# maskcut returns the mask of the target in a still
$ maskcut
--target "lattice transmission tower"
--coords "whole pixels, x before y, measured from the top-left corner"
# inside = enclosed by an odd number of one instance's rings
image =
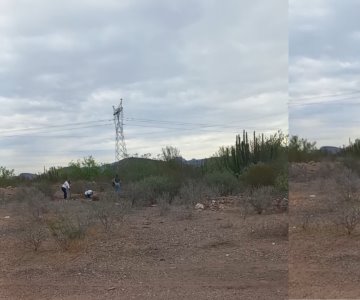
[[[125,158],[128,156],[127,153],[124,135],[123,128],[123,119],[124,117],[123,112],[123,108],[122,103],[123,99],[120,99],[120,103],[118,107],[113,107],[113,112],[115,128],[116,135],[115,142],[115,161],[118,162],[123,158]]]

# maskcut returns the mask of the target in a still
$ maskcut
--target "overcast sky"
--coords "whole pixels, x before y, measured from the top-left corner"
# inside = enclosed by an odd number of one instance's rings
[[[290,134],[295,134],[312,141],[316,141],[318,146],[327,145],[340,146],[347,145],[350,139],[360,138],[359,130],[360,122],[360,25],[359,17],[360,7],[360,0],[290,0],[289,5],[289,93],[291,99],[289,109],[289,128]]]
[[[98,162],[114,162],[114,126],[112,121],[113,105],[118,105],[120,97],[124,99],[124,133],[129,154],[160,153],[163,146],[170,145],[177,147],[186,159],[212,156],[221,146],[234,144],[236,134],[245,129],[268,133],[281,129],[287,133],[288,16],[288,3],[282,0],[261,1],[175,0],[101,0],[56,1],[40,0],[0,0],[0,164],[19,172],[39,172],[45,167],[67,165],[70,161],[93,155]]]

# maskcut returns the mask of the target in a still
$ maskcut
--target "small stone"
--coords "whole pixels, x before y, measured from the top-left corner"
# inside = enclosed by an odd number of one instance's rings
[[[205,207],[204,206],[202,203],[198,203],[195,205],[195,209],[200,210],[204,210]]]

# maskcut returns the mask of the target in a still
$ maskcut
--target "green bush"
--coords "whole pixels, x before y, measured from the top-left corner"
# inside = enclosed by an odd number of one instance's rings
[[[52,185],[50,181],[42,180],[34,183],[34,187],[44,194],[47,197],[51,198],[54,196],[54,192],[55,192]]]
[[[68,215],[58,215],[53,219],[47,220],[47,226],[51,234],[55,241],[62,250],[69,250],[72,242],[78,240],[83,240],[85,237],[87,229],[89,224],[87,222],[83,223],[80,219],[76,220]]]
[[[275,186],[276,189],[281,192],[288,192],[289,188],[288,182],[289,178],[288,177],[288,173],[287,171],[283,171],[276,177],[274,186]]]
[[[360,177],[360,162],[359,158],[356,157],[352,155],[346,155],[342,160],[343,164],[348,168],[352,170],[358,174]]]
[[[168,194],[171,199],[179,192],[180,182],[176,181],[171,178],[163,176],[149,176],[139,181],[130,183],[127,188],[130,197],[132,201],[132,205],[140,204],[141,205],[150,205],[156,203],[156,199],[165,193]]]
[[[211,187],[213,187],[218,190],[221,196],[231,195],[239,189],[239,180],[231,173],[227,171],[217,171],[219,172],[214,172],[206,174],[204,177],[205,183]]]
[[[249,203],[254,209],[258,214],[260,214],[271,206],[275,192],[274,193],[274,188],[270,186],[262,186],[251,191],[251,193],[249,199],[248,198]]]
[[[270,164],[258,163],[259,164],[251,165],[241,176],[241,180],[248,185],[252,187],[270,186],[274,186],[276,181],[277,175],[276,169],[271,165]]]
[[[188,207],[193,206],[195,203],[200,202],[205,198],[219,195],[219,192],[216,187],[208,185],[204,181],[200,180],[189,180],[183,183],[179,191],[179,196],[175,202],[180,205],[184,205]]]
[[[170,205],[171,199],[169,194],[167,193],[163,193],[163,194],[157,197],[156,201],[159,208],[160,216],[163,216],[167,214],[170,210]]]
[[[5,187],[13,185],[17,184],[15,174],[13,169],[7,169],[6,167],[0,166],[0,185],[1,187]]]
[[[316,142],[310,142],[306,139],[302,138],[300,138],[297,136],[292,136],[289,142],[288,149],[288,161],[291,162],[299,162],[320,161],[323,157],[327,156],[325,154],[320,151],[316,148]]]

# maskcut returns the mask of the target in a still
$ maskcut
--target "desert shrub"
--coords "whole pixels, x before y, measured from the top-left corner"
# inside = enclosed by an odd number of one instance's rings
[[[128,184],[127,185],[127,195],[131,202],[133,207],[134,206],[139,205],[143,205],[147,204],[152,201],[153,196],[151,187],[145,185],[140,182],[132,182]]]
[[[275,185],[275,181],[277,176],[276,171],[271,165],[262,163],[252,165],[242,174],[241,178],[246,184],[252,187],[269,186],[273,186]]]
[[[6,195],[5,191],[1,190],[0,191],[0,206],[3,207],[7,204],[9,199],[8,198]]]
[[[301,228],[305,231],[307,231],[309,229],[312,217],[314,217],[309,213],[305,212],[300,215],[300,222]]]
[[[17,203],[21,203],[25,202],[28,197],[28,187],[21,187],[17,188],[15,193],[12,198],[13,201]]]
[[[283,239],[287,240],[289,234],[288,230],[289,226],[288,220],[286,219],[280,218],[282,219],[265,219],[251,228],[251,234],[253,237],[260,238],[272,238]]]
[[[307,181],[307,172],[306,165],[302,163],[292,163],[290,164],[289,165],[289,181],[292,182],[302,182]]]
[[[171,198],[169,194],[170,193],[163,193],[163,194],[157,197],[156,201],[159,208],[160,214],[162,216],[166,214],[170,211],[170,206]]]
[[[334,164],[332,164],[326,161],[322,161],[319,166],[318,170],[317,171],[317,175],[318,179],[319,177],[323,179],[328,179],[330,174],[333,174],[334,170]]]
[[[289,189],[289,180],[288,171],[286,170],[277,175],[277,176],[275,179],[274,186],[278,191],[282,192],[287,193]]]
[[[250,196],[250,192],[249,191],[240,197],[239,198],[236,204],[240,209],[241,215],[244,220],[250,215],[253,210],[253,208],[249,201]]]
[[[124,201],[116,202],[118,200],[117,195],[113,192],[108,191],[103,194],[102,201],[89,203],[92,208],[94,217],[98,220],[103,227],[104,231],[107,233],[111,232],[116,221],[117,222],[121,222],[126,214],[129,212],[129,207],[128,203]]]
[[[69,208],[61,207],[59,210],[55,211],[53,216],[46,219],[46,224],[49,231],[51,235],[54,239],[58,246],[64,251],[69,250],[73,242],[84,240],[87,230],[92,222],[91,216],[89,211],[82,211],[81,213],[77,213]]]
[[[276,193],[277,195],[276,199],[273,202],[273,206],[276,210],[278,212],[284,212],[288,211],[289,207],[289,203],[288,194],[285,195],[285,196],[278,193]]]
[[[114,203],[108,202],[97,202],[92,204],[92,206],[94,210],[95,216],[100,222],[100,223],[103,227],[105,232],[109,232],[111,231],[116,218],[116,208]]]
[[[17,183],[16,180],[15,173],[13,169],[7,169],[6,167],[2,166],[0,166],[0,186],[2,187],[6,187],[10,185],[13,185]]]
[[[360,176],[360,162],[359,158],[351,155],[348,155],[344,157],[342,161],[345,167],[352,170],[352,171],[356,172],[357,175]]]
[[[357,207],[345,207],[347,208],[342,208],[341,212],[336,215],[335,218],[335,223],[345,229],[348,235],[349,235],[353,232],[360,222],[360,209]]]
[[[256,188],[251,190],[248,199],[249,203],[258,214],[260,214],[271,206],[274,196],[274,188],[270,186],[261,186],[263,187]]]
[[[178,193],[179,187],[179,183],[172,179],[164,176],[151,176],[137,182],[132,182],[127,186],[128,194],[131,200],[133,205],[150,205],[156,203],[156,198],[160,196],[164,193],[168,193],[172,199]]]
[[[210,186],[216,188],[221,196],[231,195],[235,193],[239,188],[239,180],[231,173],[227,171],[219,171],[215,172],[209,173],[204,176],[205,183]]]
[[[54,220],[48,221],[48,227],[52,236],[58,245],[62,250],[69,250],[72,241],[77,240],[84,239],[85,235],[85,232],[82,226],[80,226],[74,222],[74,221],[67,217],[58,217]]]
[[[42,180],[34,183],[34,187],[41,192],[47,197],[52,198],[54,194],[54,190],[52,184],[48,181]]]
[[[49,210],[49,198],[45,196],[42,192],[37,189],[33,187],[21,187],[23,188],[18,188],[14,196],[14,201],[12,209],[16,212],[22,214],[25,218],[29,219],[29,218],[35,221],[39,221],[43,220],[44,216]]]
[[[33,250],[33,251],[37,251],[40,247],[43,242],[47,239],[48,235],[48,231],[46,227],[45,227],[43,223],[35,222],[30,222],[26,227],[24,231],[23,239],[24,243],[24,246]]]
[[[346,155],[349,155],[355,157],[360,157],[360,139],[356,139],[354,142],[350,141],[350,144],[346,147],[343,150]]]
[[[359,197],[358,194],[360,187],[360,180],[358,176],[355,172],[350,169],[346,168],[342,168],[337,170],[335,174],[336,186],[338,194],[339,199],[343,201],[357,201]]]
[[[164,193],[168,193],[170,197],[174,196],[178,193],[179,185],[176,181],[171,178],[163,176],[152,176],[143,180],[144,184],[146,184],[152,186],[155,196],[156,196],[160,195]]]
[[[190,207],[186,207],[186,206],[181,209],[176,210],[175,212],[175,216],[177,220],[181,221],[188,220],[192,220],[194,217],[193,209]]]
[[[183,183],[179,191],[179,196],[177,199],[176,204],[184,205],[188,207],[193,205],[198,202],[206,198],[214,197],[219,196],[220,193],[217,187],[208,185],[204,181],[196,180],[189,180]]]
[[[116,217],[116,208],[114,203],[107,202],[101,201],[102,202],[97,202],[92,204],[92,206],[94,210],[95,216],[100,222],[103,227],[105,232],[110,232],[115,221]]]
[[[178,204],[192,205],[201,200],[202,195],[202,190],[200,185],[199,182],[192,181],[188,181],[181,186],[179,193],[179,198],[177,198],[177,204]]]
[[[49,198],[45,196],[42,192],[38,191],[37,192],[36,189],[34,194],[29,195],[29,198],[27,202],[28,209],[35,221],[39,221],[43,220],[44,216],[49,210],[48,206],[49,200]]]
[[[319,151],[316,147],[316,142],[310,142],[306,139],[302,138],[300,138],[297,136],[292,136],[290,139],[288,147],[288,158],[289,162],[302,162],[317,161],[321,159],[324,155],[323,153]]]

